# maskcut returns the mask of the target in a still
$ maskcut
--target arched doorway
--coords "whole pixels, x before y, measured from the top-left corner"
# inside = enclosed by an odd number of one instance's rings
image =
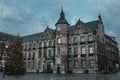
[[[57,67],[57,73],[60,73],[61,69],[60,67]]]

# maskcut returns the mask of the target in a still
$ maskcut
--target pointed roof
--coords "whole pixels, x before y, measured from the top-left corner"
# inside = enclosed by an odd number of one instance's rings
[[[79,25],[79,24],[83,23],[79,18],[75,25]]]
[[[68,24],[69,25],[67,20],[65,19],[65,15],[63,9],[63,7],[60,14],[60,17],[56,24],[55,23],[55,27],[57,24]]]
[[[92,32],[93,32],[97,29],[99,22],[99,20],[96,20],[94,21],[89,22],[83,24],[85,24],[85,28],[86,27]],[[77,26],[75,25],[81,23],[81,22],[80,18],[76,23],[76,24],[69,27],[68,30],[68,34]]]
[[[99,20],[95,20],[97,21],[93,21],[85,23],[85,25],[89,30],[93,32],[97,29],[99,22]]]

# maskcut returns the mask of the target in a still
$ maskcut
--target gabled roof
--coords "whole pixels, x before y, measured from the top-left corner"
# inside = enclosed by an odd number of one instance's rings
[[[94,32],[98,26],[99,22],[99,20],[94,21],[85,23],[85,27],[87,27],[90,31]],[[69,27],[68,30],[68,35],[75,27],[75,25],[73,25]]]
[[[39,33],[33,34],[32,35],[24,36],[22,38],[23,43],[30,42],[38,41],[42,39],[43,32]]]
[[[49,33],[55,34],[56,31],[52,29],[47,26],[46,31],[47,29],[51,32]]]
[[[93,32],[97,29],[99,22],[99,20],[94,21],[85,23],[85,25],[89,30]]]
[[[12,42],[13,43],[15,38],[17,37],[14,35],[9,34],[1,32],[0,33],[0,41],[5,41]]]

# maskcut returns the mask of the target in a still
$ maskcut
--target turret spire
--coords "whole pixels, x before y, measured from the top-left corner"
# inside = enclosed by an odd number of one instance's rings
[[[56,24],[54,25],[61,24],[68,24],[67,20],[65,19],[65,15],[63,10],[63,6],[61,6],[61,10],[60,17]]]
[[[60,18],[65,18],[63,10],[63,6],[61,6],[61,9]]]

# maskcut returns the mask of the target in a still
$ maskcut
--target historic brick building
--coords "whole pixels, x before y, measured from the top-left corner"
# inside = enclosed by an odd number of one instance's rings
[[[109,68],[110,65],[117,64],[119,60],[118,59],[119,51],[118,53],[117,41],[112,37],[106,35],[104,31],[104,26],[102,22],[101,16],[98,16],[98,20],[93,21],[85,23],[83,22],[79,19],[76,23],[75,25],[71,26],[67,21],[65,18],[65,13],[64,15],[63,9],[60,14],[60,17],[56,24],[55,23],[56,28],[57,29],[53,30],[48,27],[46,28],[44,32],[36,34],[25,36],[23,38],[23,45],[24,47],[23,52],[25,57],[24,58],[27,64],[26,65],[27,71],[30,72],[36,72],[36,70],[39,70],[39,72],[45,72],[62,73],[66,73],[70,72],[75,73],[82,73],[88,71],[91,73],[95,73],[98,71],[105,71],[105,69]]]
[[[9,58],[10,53],[11,55],[12,50],[15,37],[16,36],[8,34],[1,32],[0,33],[0,70],[1,68],[1,67],[5,67],[5,63]]]
[[[110,70],[110,67],[115,67],[115,65],[119,63],[119,57],[118,59],[119,53],[116,39],[105,34],[104,30],[104,26],[100,15],[98,16],[98,20],[93,21],[85,23],[83,22],[79,19],[78,20],[76,23],[76,24],[71,26],[65,18],[65,13],[64,15],[63,9],[60,14],[60,17],[55,25],[57,27],[54,30],[47,27],[44,32],[39,33],[26,36],[22,37],[23,43],[23,48],[24,58],[23,58],[26,63],[26,66],[27,72],[37,72],[35,71],[44,72],[63,73],[70,73],[68,72],[77,73],[85,73],[83,72],[97,73],[95,72]]]

